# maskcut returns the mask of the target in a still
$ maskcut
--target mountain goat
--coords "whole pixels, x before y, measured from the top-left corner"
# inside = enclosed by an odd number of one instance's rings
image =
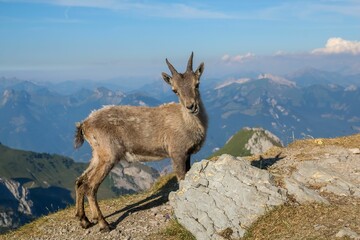
[[[185,73],[178,73],[171,63],[165,59],[172,76],[162,72],[163,79],[171,86],[173,91],[179,97],[179,103],[169,103],[155,107],[133,106],[106,106],[90,114],[84,121],[76,124],[75,148],[79,148],[85,140],[89,143],[92,149],[92,158],[88,167],[76,181],[76,216],[80,219],[80,223],[83,228],[88,228],[91,224],[85,214],[84,207],[84,197],[87,196],[92,214],[92,220],[99,223],[101,231],[109,231],[110,227],[104,218],[98,204],[96,195],[99,186],[115,164],[121,160],[130,161],[155,161],[170,157],[178,180],[183,179],[186,173],[190,168],[190,156],[200,149],[206,138],[207,126],[207,117],[205,109],[200,97],[199,86],[200,78],[204,69],[204,63],[201,63],[194,73],[193,68],[193,53],[191,53]]]

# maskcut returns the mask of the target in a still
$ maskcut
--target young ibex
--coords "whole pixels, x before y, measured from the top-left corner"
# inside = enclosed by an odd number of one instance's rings
[[[79,219],[83,228],[88,228],[91,224],[85,214],[84,207],[84,196],[87,195],[94,222],[99,221],[101,231],[110,231],[109,225],[104,218],[98,204],[96,196],[99,186],[115,164],[121,160],[130,161],[153,161],[168,158],[172,158],[173,168],[179,181],[183,179],[186,173],[190,168],[190,156],[201,148],[206,136],[207,126],[207,117],[204,106],[200,98],[199,81],[204,69],[204,63],[201,63],[194,73],[192,66],[193,58],[193,52],[188,61],[186,73],[178,73],[166,58],[166,62],[171,72],[172,76],[162,72],[163,79],[171,86],[174,93],[178,96],[180,104],[174,103],[165,104],[157,107],[113,106],[106,106],[99,110],[93,112],[82,122],[77,124],[75,140],[75,148],[81,147],[85,138],[92,148],[92,158],[89,166],[76,181],[76,215]]]

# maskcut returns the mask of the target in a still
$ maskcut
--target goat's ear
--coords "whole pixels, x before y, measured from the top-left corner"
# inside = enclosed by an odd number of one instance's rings
[[[170,76],[167,74],[163,72],[162,71],[162,76],[165,82],[169,84],[170,86],[171,84],[171,76]]]
[[[198,77],[199,79],[202,74],[204,70],[204,63],[202,62],[196,70],[195,73]]]

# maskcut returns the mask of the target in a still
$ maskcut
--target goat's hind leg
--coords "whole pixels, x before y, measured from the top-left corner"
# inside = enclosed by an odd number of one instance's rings
[[[86,216],[84,206],[84,198],[86,193],[88,189],[88,185],[87,183],[88,179],[88,175],[90,171],[94,168],[93,167],[91,163],[90,165],[79,178],[78,177],[75,184],[76,198],[76,211],[75,215],[80,221],[80,225],[85,229],[91,226],[90,222]]]
[[[89,177],[89,188],[87,192],[87,196],[92,214],[93,220],[98,222],[100,226],[100,231],[110,231],[110,229],[109,225],[104,218],[97,201],[97,192],[100,185],[105,178],[113,167],[114,163],[107,160],[106,158],[106,161],[99,161],[99,162],[92,173]]]

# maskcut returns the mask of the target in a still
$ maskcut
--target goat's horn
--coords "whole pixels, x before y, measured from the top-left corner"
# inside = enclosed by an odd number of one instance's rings
[[[173,66],[168,60],[166,57],[166,62],[172,74],[172,75],[177,74],[177,72],[175,68]]]
[[[189,72],[193,71],[193,52],[192,52],[190,57],[188,61],[187,67],[187,71]]]

